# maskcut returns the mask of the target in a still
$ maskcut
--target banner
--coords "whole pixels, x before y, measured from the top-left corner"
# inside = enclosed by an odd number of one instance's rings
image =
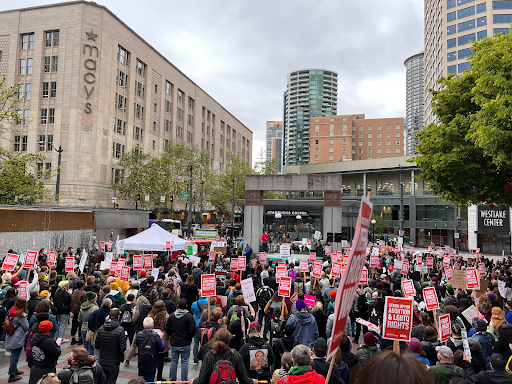
[[[433,268],[434,261],[433,257],[427,257],[426,262],[427,268]]]
[[[278,291],[278,295],[282,297],[289,297],[291,293],[291,278],[289,277],[281,277],[279,284]]]
[[[368,284],[368,271],[367,269],[363,269],[362,272],[359,284]]]
[[[25,256],[24,267],[25,268],[31,269],[35,268],[37,256],[38,253],[35,251],[27,251]]]
[[[331,274],[336,277],[340,276],[341,272],[341,270],[342,264],[337,262],[336,262],[332,264]]]
[[[142,255],[133,255],[133,269],[136,270],[141,270],[143,265],[143,259]]]
[[[452,279],[453,272],[451,267],[450,266],[446,266],[445,269],[445,274],[448,281],[451,281]]]
[[[360,318],[356,318],[356,322],[361,324],[365,326],[370,330],[380,335],[380,331],[379,327],[372,323],[366,320]]]
[[[313,277],[318,278],[322,277],[321,276],[322,268],[322,263],[319,259],[317,262],[316,260],[313,267],[313,271],[312,273]]]
[[[413,298],[405,298],[386,296],[384,309],[383,324],[382,337],[390,340],[409,341],[412,328],[413,308]]]
[[[7,254],[4,260],[4,262],[2,266],[2,270],[9,271],[13,271],[16,266],[18,259],[19,256],[15,254]]]
[[[128,282],[129,280],[130,268],[126,266],[123,266],[120,272],[120,280],[123,281]]]
[[[300,272],[309,272],[309,269],[308,260],[303,259],[305,260],[300,260]]]
[[[201,297],[208,297],[215,296],[216,294],[216,282],[215,275],[213,274],[204,274],[202,275],[201,276]]]
[[[426,309],[429,311],[431,310],[435,310],[439,309],[439,305],[438,298],[436,291],[434,287],[427,287],[423,289],[423,293],[424,299],[426,305]]]
[[[331,340],[326,358],[328,360],[333,357],[337,350],[341,339],[350,310],[352,309],[354,297],[360,281],[361,275],[366,259],[366,248],[368,244],[368,229],[370,224],[370,220],[373,204],[363,196],[361,199],[361,204],[351,249],[349,255],[348,265],[346,267],[347,272],[341,278],[335,303],[334,320],[335,318]]]
[[[480,280],[479,275],[476,269],[477,268],[471,267],[473,268],[467,268],[466,273],[466,285],[468,290],[470,289],[479,290],[480,288]]]
[[[238,259],[238,270],[243,271],[245,271],[246,267],[246,257],[244,256],[239,256]]]
[[[256,301],[256,297],[255,295],[253,282],[252,278],[248,278],[246,279],[241,281],[241,285],[245,303],[248,303]]]
[[[451,333],[450,314],[446,314],[439,317],[438,328],[439,326],[439,334],[441,342],[445,342],[446,341],[450,338]]]
[[[145,269],[147,271],[153,269],[153,259],[151,254],[144,254],[143,257],[143,269]]]
[[[65,271],[68,272],[73,272],[74,268],[74,258],[72,257],[66,257],[65,266]]]
[[[266,259],[267,257],[266,252],[260,252],[259,255],[259,262],[262,264],[266,263]]]
[[[402,281],[402,286],[403,292],[405,297],[414,297],[416,294],[415,287],[414,289],[414,284],[412,280],[404,280],[406,281]]]

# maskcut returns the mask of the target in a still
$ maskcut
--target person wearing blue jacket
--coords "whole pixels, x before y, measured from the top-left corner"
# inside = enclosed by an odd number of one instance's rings
[[[299,343],[307,346],[310,348],[312,348],[314,341],[319,338],[319,334],[318,327],[316,322],[315,317],[305,311],[305,304],[303,300],[298,299],[295,304],[298,312],[292,315],[288,320],[287,324],[291,324],[295,327],[294,336],[299,342]]]
[[[493,352],[493,348],[494,340],[493,336],[487,331],[487,322],[482,319],[475,319],[475,325],[476,333],[472,337],[476,339],[482,347],[482,351],[485,358],[487,367],[489,367],[490,362],[490,358]]]
[[[198,354],[199,350],[200,332],[199,321],[202,314],[202,306],[208,303],[208,297],[200,297],[199,300],[195,301],[191,306],[190,310],[193,315],[196,326],[196,332],[194,337],[193,354],[194,363],[199,363]],[[210,309],[216,308],[214,305],[210,305]],[[201,296],[201,291],[199,291],[199,296]]]
[[[159,353],[162,353],[164,351],[165,347],[164,343],[160,335],[160,330],[153,330],[154,324],[154,320],[150,317],[146,317],[143,322],[144,330],[138,332],[136,336],[136,345],[139,347],[146,337],[147,332],[152,332],[154,337],[156,351],[154,351],[154,356],[153,361],[149,364],[138,364],[138,376],[142,376],[148,382],[153,382],[155,378],[156,370],[158,365],[158,361]]]

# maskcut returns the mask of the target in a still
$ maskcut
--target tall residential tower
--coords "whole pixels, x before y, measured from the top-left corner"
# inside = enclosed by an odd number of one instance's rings
[[[405,155],[413,155],[417,154],[415,148],[419,141],[416,135],[423,127],[424,103],[424,64],[423,60],[424,56],[423,52],[411,56],[405,60],[404,64],[406,68],[406,141]]]
[[[276,171],[279,175],[282,170],[282,157],[283,135],[283,123],[280,121],[267,121],[266,126],[266,160],[277,159],[276,167]]]
[[[337,114],[337,99],[338,73],[330,70],[312,68],[297,70],[289,73],[287,77],[287,87],[284,94],[283,145],[283,164],[290,165],[308,164],[310,160],[310,119],[314,117],[327,116],[333,116]]]

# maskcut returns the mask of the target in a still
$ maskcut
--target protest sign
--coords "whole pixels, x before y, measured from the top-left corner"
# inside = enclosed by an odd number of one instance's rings
[[[66,257],[65,266],[65,271],[68,272],[73,272],[74,268],[74,258],[72,257]]]
[[[422,257],[421,255],[417,255],[416,260],[417,265],[421,266],[422,264]]]
[[[405,297],[414,297],[416,294],[415,287],[414,289],[414,284],[412,280],[403,280],[402,283],[403,292]]]
[[[19,256],[15,254],[7,254],[4,260],[4,262],[2,266],[2,270],[9,271],[13,271],[17,263],[18,259]]]
[[[230,271],[232,271],[233,272],[238,270],[238,259],[236,258],[231,258],[230,263]]]
[[[20,284],[18,289],[19,295],[19,297],[29,299],[29,294],[27,289],[28,285],[28,282],[24,280],[22,280],[18,282]]]
[[[123,281],[128,282],[129,280],[130,268],[126,266],[123,266],[120,272],[120,280]]]
[[[105,255],[105,261],[109,263],[111,263],[113,260],[113,253],[111,252],[106,252]]]
[[[27,251],[25,257],[24,264],[24,268],[26,268],[30,269],[34,268],[36,263],[37,253],[36,251]]]
[[[99,271],[102,271],[106,269],[109,269],[110,267],[110,263],[107,262],[103,260],[104,261],[101,261],[99,269],[101,270]]]
[[[248,278],[246,279],[241,281],[242,290],[244,299],[245,302],[248,303],[256,301],[256,298],[252,278]]]
[[[377,256],[379,256],[380,251],[378,247],[373,247],[372,250],[372,255]]]
[[[472,324],[473,318],[474,316],[478,316],[479,314],[474,304],[462,312],[462,316],[470,323],[468,324]]]
[[[403,260],[402,263],[401,274],[407,274],[409,269],[409,261],[407,260]]]
[[[112,275],[116,275],[117,273],[117,262],[111,262],[110,265],[110,274]]]
[[[278,265],[278,267],[276,269],[276,280],[279,284],[279,282],[282,277],[286,277],[287,273],[286,266],[284,265]]]
[[[332,257],[331,259],[332,263],[341,263],[342,261],[342,257],[340,253],[334,253],[333,255],[332,253]]]
[[[377,268],[379,265],[379,259],[378,255],[373,255],[373,253],[370,257],[370,267],[375,268]]]
[[[52,251],[51,250],[48,254],[47,263],[48,266],[55,266],[56,264],[56,260],[57,256],[56,252]]]
[[[159,268],[152,268],[151,272],[151,276],[152,276],[156,279],[154,280],[158,279],[159,272]]]
[[[380,330],[379,327],[372,323],[366,320],[360,318],[356,318],[356,322],[361,324],[365,326],[370,330],[377,333],[378,334],[380,334]]]
[[[427,268],[433,268],[433,257],[428,257],[427,256],[426,261]]]
[[[215,262],[216,254],[215,250],[213,249],[212,248],[209,252],[209,257],[208,262],[211,263]]]
[[[243,271],[245,271],[246,267],[246,257],[244,256],[239,256],[238,259],[238,270]]]
[[[294,303],[297,301],[298,298],[298,294],[299,293],[295,292],[290,299],[291,302]]]
[[[107,250],[110,252],[112,249],[112,241],[109,241],[107,244]]]
[[[503,298],[507,299],[505,288],[506,284],[504,281],[499,280],[498,283],[498,289],[500,294]]]
[[[412,327],[413,307],[413,298],[405,298],[386,296],[385,303],[383,321],[382,337],[390,340],[409,341]]]
[[[451,259],[449,255],[445,255],[443,259],[443,265],[446,266],[450,265],[450,261]]]
[[[256,265],[257,261],[256,259],[251,259],[250,261],[253,267]]]
[[[133,269],[136,270],[141,270],[143,265],[142,256],[143,255],[134,255],[133,258]]]
[[[259,255],[259,261],[262,265],[263,264],[266,262],[266,258],[267,258],[266,252],[260,252]]]
[[[283,258],[288,258],[290,255],[290,251],[291,245],[288,243],[282,243],[280,247],[280,256]]]
[[[215,274],[205,274],[201,275],[201,297],[208,297],[215,296],[216,294],[216,283]],[[244,294],[244,299],[245,297],[245,292]]]
[[[462,289],[466,289],[466,271],[460,270],[452,269],[452,278],[451,283],[453,288]]]
[[[479,270],[479,274],[480,276],[484,276],[486,274],[486,270],[485,265],[484,263],[480,263],[478,264]]]
[[[312,295],[304,295],[304,301],[307,306],[311,308],[314,308],[316,299],[316,296]]]
[[[87,258],[87,252],[83,249],[79,265],[79,268],[81,272],[82,274],[83,272]]]
[[[358,218],[349,255],[349,260],[345,270],[348,272],[342,275],[335,301],[334,322],[332,333],[331,342],[328,348],[326,359],[332,358],[338,349],[339,345],[349,313],[353,306],[354,297],[360,281],[361,275],[366,259],[366,248],[368,244],[368,232],[373,204],[363,196],[361,202]]]
[[[467,268],[466,271],[466,286],[469,291],[469,289],[473,289],[477,290],[480,289],[480,278],[476,268],[472,267],[473,268]]]
[[[314,263],[312,275],[316,278],[320,278],[322,270],[322,262],[319,260]]]
[[[104,241],[100,241],[100,248],[101,252],[105,252],[105,243]]]
[[[153,267],[153,261],[152,254],[144,254],[143,257],[143,267],[147,272],[147,270],[151,270]]]
[[[428,311],[432,310],[436,310],[439,309],[439,305],[438,298],[436,291],[434,287],[427,287],[423,289],[424,302],[425,300],[426,307]]]
[[[330,255],[331,253],[331,247],[329,246],[325,246],[324,253],[325,251],[325,255]]]
[[[428,246],[428,253],[432,253],[433,250],[431,246]]]
[[[478,256],[480,253],[480,248],[476,248],[476,251],[475,251]]]
[[[464,353],[471,361],[472,357],[467,337],[467,333],[465,329],[462,329],[461,332],[462,339],[463,345]]]
[[[171,243],[170,241],[166,241],[166,243],[165,247],[166,251],[170,251],[171,249]]]
[[[332,264],[331,274],[336,277],[340,276],[341,272],[341,270],[342,264],[337,262],[336,262]]]
[[[456,262],[457,263],[454,263],[453,269],[456,270],[460,270],[461,268],[460,269],[460,264]]]
[[[278,291],[278,295],[282,297],[289,297],[291,292],[291,278],[289,277],[281,277],[279,284]]]
[[[368,284],[368,270],[363,268],[360,280],[360,284]]]
[[[310,258],[310,262],[313,263],[316,261],[316,253],[314,252],[310,252],[309,256]]]
[[[402,261],[396,259],[395,258],[393,266],[395,268],[393,269],[397,269],[401,270],[402,266]]]
[[[302,260],[300,260],[300,272],[309,272],[309,270],[308,261],[304,259]]]
[[[119,259],[117,263],[116,274],[120,274],[122,269],[125,265],[125,259]]]
[[[439,335],[441,342],[444,342],[448,340],[451,334],[451,329],[450,331],[451,326],[450,321],[450,315],[446,314],[439,317],[438,328],[439,326]]]
[[[446,266],[445,269],[445,274],[448,281],[451,281],[452,279],[453,271],[451,267],[450,266]]]
[[[116,243],[117,254],[124,254],[124,240],[117,240]]]

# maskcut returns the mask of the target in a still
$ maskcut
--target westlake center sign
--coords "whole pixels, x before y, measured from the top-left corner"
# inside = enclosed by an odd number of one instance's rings
[[[509,209],[504,207],[494,207],[492,208],[488,205],[478,205],[478,232],[485,234],[504,233],[508,234],[510,231],[510,224]]]

